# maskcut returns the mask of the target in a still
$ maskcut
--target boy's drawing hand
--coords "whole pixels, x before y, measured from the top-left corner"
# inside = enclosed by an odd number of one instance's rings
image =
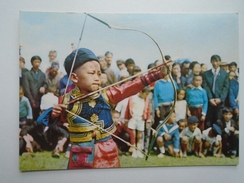
[[[67,108],[66,105],[62,104],[57,104],[59,105],[54,106],[52,110],[52,114],[51,115],[53,119],[59,117],[61,114],[63,110]]]

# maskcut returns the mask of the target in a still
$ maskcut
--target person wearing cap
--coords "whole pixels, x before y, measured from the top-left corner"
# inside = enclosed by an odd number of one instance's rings
[[[53,93],[57,96],[59,96],[59,83],[61,79],[61,78],[58,72],[59,67],[59,63],[55,61],[54,60],[51,64],[51,66],[48,70],[47,75],[47,90],[51,92],[52,93]]]
[[[203,158],[204,156],[202,153],[202,145],[201,134],[201,130],[197,127],[199,122],[197,117],[195,116],[190,116],[188,119],[188,125],[180,134],[181,141],[180,139],[181,148],[183,155],[183,157],[187,157],[187,153],[192,153],[197,156]]]
[[[222,153],[222,136],[221,138],[222,132],[219,126],[215,124],[213,124],[213,126],[203,131],[202,131],[203,149],[203,154],[206,156],[209,150],[210,151],[211,151],[213,156],[216,157],[224,157],[224,155]]]
[[[75,88],[61,97],[60,104],[53,107],[48,119],[52,121],[55,120],[60,119],[69,123],[69,130],[71,147],[70,151],[70,155],[68,163],[68,169],[94,168],[98,168],[121,167],[116,144],[111,137],[111,133],[114,133],[116,129],[111,116],[111,109],[120,101],[127,97],[134,95],[140,91],[146,86],[158,79],[162,78],[167,72],[166,66],[162,66],[161,70],[151,73],[131,81],[127,82],[120,86],[115,86],[99,91],[100,87],[100,80],[101,70],[100,65],[96,56],[91,50],[84,48],[79,48],[66,57],[64,64],[65,69],[71,80],[75,86]],[[81,96],[85,96],[90,93],[90,96],[78,101],[74,99]]]
[[[229,64],[226,62],[221,62],[220,67],[221,69],[227,71],[225,72],[229,73]]]
[[[45,93],[47,86],[46,77],[44,73],[39,69],[40,66],[42,61],[41,57],[37,56],[33,56],[31,59],[31,61],[32,67],[30,71],[26,72],[26,73],[23,78],[23,86],[25,93],[25,95],[29,100],[31,104],[33,115],[33,120],[35,120],[38,118],[40,111],[40,101],[43,94],[45,94]]]

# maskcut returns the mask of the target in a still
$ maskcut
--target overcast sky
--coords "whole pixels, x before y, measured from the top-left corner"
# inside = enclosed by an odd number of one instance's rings
[[[229,62],[235,61],[239,63],[238,52],[238,14],[104,14],[90,13],[94,16],[111,25],[124,28],[130,28],[142,30],[154,38],[158,43],[164,54],[171,55],[173,60],[185,58],[203,63],[207,63],[210,69],[210,57],[214,54],[221,55],[222,61]],[[71,52],[71,42],[77,47],[83,24],[85,20],[85,13],[56,13],[34,12],[20,12],[20,45],[22,45],[21,54],[26,60],[26,67],[31,69],[30,58],[34,55],[38,55],[43,59],[42,66],[47,65],[48,61],[48,52],[51,50],[57,50],[58,54],[58,59],[61,66],[60,70],[64,72],[63,65],[64,58]],[[115,69],[115,60],[120,59],[125,60],[132,57],[140,67],[145,70],[148,64],[153,62],[161,57],[160,53],[153,41],[143,34],[133,31],[123,31],[111,29],[88,16],[86,22],[80,45],[80,47],[85,47],[90,49],[97,55],[103,55],[107,51],[111,51],[114,55],[113,66]]]

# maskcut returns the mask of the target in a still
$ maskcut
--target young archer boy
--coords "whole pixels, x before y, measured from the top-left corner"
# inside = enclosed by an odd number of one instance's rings
[[[68,169],[91,168],[99,168],[120,167],[120,164],[117,147],[111,136],[111,135],[116,129],[112,119],[110,111],[117,103],[125,98],[135,94],[142,90],[146,86],[155,81],[162,78],[168,72],[165,66],[162,67],[160,71],[153,72],[117,87],[111,87],[96,93],[79,101],[71,102],[78,97],[83,96],[100,89],[100,81],[101,69],[97,58],[93,52],[85,48],[78,49],[76,59],[75,56],[76,50],[71,53],[65,60],[64,65],[66,71],[69,76],[70,73],[70,78],[75,85],[75,88],[63,96],[61,103],[54,107],[51,113],[51,120],[55,120],[61,116],[67,120],[69,124],[70,141],[72,145],[70,152],[70,156],[68,165]],[[73,69],[71,69],[73,60],[75,61]],[[64,111],[72,111],[72,114]],[[65,105],[68,101],[69,105]],[[101,128],[97,128],[98,124]],[[89,122],[95,123],[94,125],[90,123]]]

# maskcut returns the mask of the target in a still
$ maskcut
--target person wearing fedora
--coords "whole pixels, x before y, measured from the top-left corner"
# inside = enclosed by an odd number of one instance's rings
[[[111,114],[111,109],[120,101],[127,97],[134,95],[140,91],[146,86],[155,81],[162,78],[168,71],[165,66],[162,66],[160,70],[148,74],[127,82],[120,86],[115,86],[100,90],[100,81],[101,69],[97,58],[93,52],[86,48],[79,48],[66,57],[64,64],[65,69],[71,80],[76,87],[69,92],[63,95],[59,105],[54,106],[49,114],[49,120],[61,120],[69,122],[69,137],[71,145],[69,161],[68,162],[68,169],[98,168],[121,167],[116,144],[111,137],[111,134],[115,132],[116,128],[113,122]],[[86,96],[89,95],[81,100],[73,100],[82,96]]]

